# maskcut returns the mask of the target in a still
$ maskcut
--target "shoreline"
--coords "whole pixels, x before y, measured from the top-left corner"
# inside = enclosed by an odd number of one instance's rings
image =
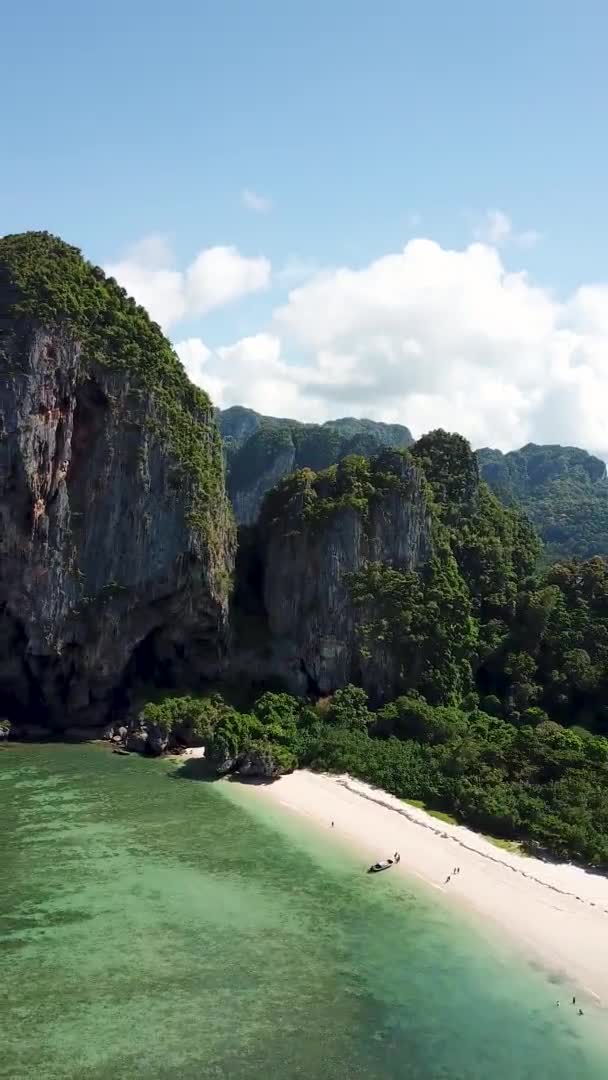
[[[373,861],[389,857],[398,850],[402,860],[391,869],[405,878],[416,878],[441,893],[446,903],[483,917],[488,922],[530,960],[536,960],[548,974],[570,983],[570,987],[556,988],[556,996],[580,994],[596,1007],[608,1009],[608,879],[573,865],[552,863],[497,848],[480,834],[462,826],[444,823],[423,811],[347,775],[333,776],[300,770],[268,784],[242,784],[256,796],[310,820]],[[456,865],[461,872],[452,874]]]

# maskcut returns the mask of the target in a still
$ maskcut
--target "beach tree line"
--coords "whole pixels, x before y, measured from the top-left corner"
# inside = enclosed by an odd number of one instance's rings
[[[433,706],[413,692],[372,711],[364,690],[350,685],[315,703],[280,692],[267,692],[258,697],[248,712],[238,710],[217,693],[201,698],[169,698],[143,710],[149,721],[166,725],[174,746],[192,739],[193,731],[206,747],[207,768],[216,774],[239,770],[242,763],[256,761],[256,773],[270,779],[296,767],[339,773],[347,772],[402,799],[419,801],[430,809],[447,811],[462,823],[498,838],[521,840],[538,852],[597,866],[608,866],[608,740],[580,728],[566,728],[551,720],[514,724],[477,707]]]

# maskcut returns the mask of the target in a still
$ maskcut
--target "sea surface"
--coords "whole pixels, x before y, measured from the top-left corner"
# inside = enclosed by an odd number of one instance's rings
[[[557,985],[440,905],[421,887],[387,875],[367,877],[359,860],[334,840],[231,783],[215,784],[184,777],[174,762],[113,755],[106,747],[45,745],[0,748],[0,1076],[12,1080],[192,1080],[196,1078],[346,1080],[604,1080],[608,1075],[608,1044],[601,1046],[601,1020],[570,1007],[571,988]]]

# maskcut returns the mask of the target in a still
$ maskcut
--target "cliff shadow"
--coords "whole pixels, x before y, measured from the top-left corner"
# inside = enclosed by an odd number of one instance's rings
[[[214,768],[203,758],[186,758],[183,763],[179,765],[171,775],[171,779],[186,780],[191,780],[209,783],[217,782],[220,778]]]
[[[249,786],[265,786],[274,782],[274,778],[240,776],[238,773],[230,773],[220,776],[210,763],[203,758],[192,758],[184,761],[175,771],[172,775],[172,779],[193,780],[208,783],[216,783],[221,780],[225,780],[231,783]]]
[[[229,774],[225,778],[229,783],[238,784],[242,786],[269,786],[275,782],[278,777],[273,777],[241,776],[238,772]]]

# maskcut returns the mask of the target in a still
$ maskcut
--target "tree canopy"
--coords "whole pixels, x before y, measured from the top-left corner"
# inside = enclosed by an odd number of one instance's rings
[[[600,736],[565,728],[553,722],[515,724],[470,707],[431,706],[418,694],[401,697],[373,712],[362,689],[350,685],[316,706],[285,693],[265,693],[254,702],[249,713],[239,712],[216,695],[208,699],[174,698],[145,708],[143,715],[155,723],[160,716],[198,718],[199,731],[204,731],[209,763],[223,772],[255,757],[257,767],[270,777],[298,766],[333,772],[347,772],[403,799],[421,801],[430,808],[447,810],[463,823],[497,838],[519,839],[534,850],[600,867],[608,866],[608,741]],[[185,730],[178,726],[177,744]]]
[[[586,558],[598,555],[608,555],[608,482],[605,463],[582,449],[562,446],[529,444],[521,449],[504,454],[497,450],[483,449],[476,452],[481,474],[505,505],[518,505],[526,512],[545,544],[545,561],[549,563],[557,558]]]

